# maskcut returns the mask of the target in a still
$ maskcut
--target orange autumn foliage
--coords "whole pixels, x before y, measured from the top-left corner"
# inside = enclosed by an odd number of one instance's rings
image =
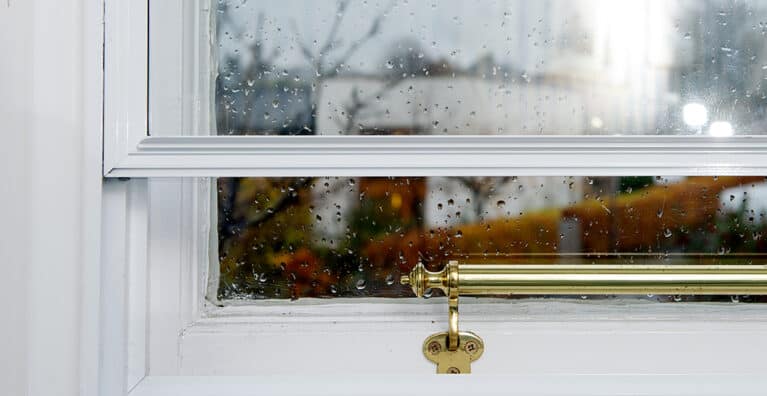
[[[562,219],[576,219],[580,226],[581,252],[643,251],[657,243],[668,232],[714,224],[713,220],[719,207],[719,194],[725,189],[745,184],[765,181],[762,177],[692,177],[675,184],[654,186],[641,190],[636,193],[600,201],[593,199],[565,208],[532,213],[514,218],[499,219],[480,224],[468,224],[449,229],[425,230],[412,229],[402,234],[389,236],[369,243],[361,252],[375,267],[386,267],[396,265],[400,271],[408,271],[419,261],[434,269],[441,266],[447,260],[471,254],[544,253],[556,253],[559,241],[559,226]]]
[[[658,185],[641,190],[634,194],[620,196],[603,201],[591,200],[566,208],[562,212],[562,217],[577,219],[581,226],[581,244],[583,252],[634,251],[645,251],[649,248],[657,245],[659,239],[683,229],[687,230],[713,224],[719,207],[719,193],[726,189],[747,183],[764,181],[763,177],[690,177],[683,182],[667,185]]]

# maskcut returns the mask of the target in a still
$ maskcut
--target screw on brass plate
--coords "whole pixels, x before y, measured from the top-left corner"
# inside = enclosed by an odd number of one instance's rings
[[[451,367],[447,369],[447,373],[450,374],[460,374],[460,370],[458,368],[454,367]]]
[[[466,342],[464,346],[465,351],[469,353],[469,354],[473,354],[477,352],[478,348],[478,345],[473,341],[468,341],[470,342]]]
[[[429,352],[433,355],[435,355],[441,352],[442,348],[439,342],[435,341],[433,341],[428,344],[428,348]]]

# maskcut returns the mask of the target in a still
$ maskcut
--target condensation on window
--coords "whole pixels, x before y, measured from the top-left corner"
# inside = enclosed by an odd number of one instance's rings
[[[216,7],[216,48],[219,67],[216,83],[217,134],[225,135],[272,134],[338,135],[343,134],[588,134],[703,135],[724,136],[765,133],[766,129],[767,82],[767,2],[752,0],[622,0],[425,0],[326,1],[304,0],[218,0]]]
[[[434,270],[453,259],[466,262],[564,264],[767,264],[767,177],[457,177],[401,178],[315,178],[223,178],[218,180],[218,245],[220,260],[218,297],[223,300],[284,299],[350,297],[413,297],[412,291],[397,280],[419,262]],[[719,297],[683,297],[688,299],[753,300],[750,296],[723,296]],[[651,296],[655,299],[674,301],[682,297]]]

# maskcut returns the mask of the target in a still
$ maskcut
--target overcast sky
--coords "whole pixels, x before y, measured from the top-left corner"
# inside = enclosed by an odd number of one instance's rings
[[[417,40],[425,56],[432,58],[449,58],[452,64],[463,66],[471,65],[481,56],[491,53],[499,64],[512,64],[521,69],[533,69],[544,51],[558,45],[555,41],[562,38],[558,32],[582,19],[583,12],[591,10],[595,0],[549,0],[537,1],[515,0],[368,0],[352,1],[344,16],[344,20],[339,31],[340,45],[332,54],[338,56],[352,43],[363,36],[378,15],[386,14],[379,35],[361,48],[348,64],[358,70],[369,71],[386,67],[386,56],[393,44],[406,39]],[[336,15],[336,2],[329,0],[228,0],[234,23],[250,34],[255,33],[259,12],[267,18],[263,36],[268,51],[279,45],[283,54],[278,63],[287,69],[306,65],[296,44],[298,39],[308,44],[317,52],[327,37]],[[232,51],[234,41],[224,34],[220,40],[224,51]],[[297,25],[300,37],[295,34],[293,24]],[[224,28],[231,34],[231,28]]]

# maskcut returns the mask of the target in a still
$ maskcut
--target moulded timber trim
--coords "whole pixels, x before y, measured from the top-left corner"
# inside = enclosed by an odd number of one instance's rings
[[[511,175],[611,176],[638,175],[767,175],[767,136],[753,136],[724,139],[693,136],[275,136],[199,137],[153,137],[142,140],[135,150],[124,157],[117,166],[107,172],[108,177],[249,176],[279,177],[298,176],[488,176]]]

